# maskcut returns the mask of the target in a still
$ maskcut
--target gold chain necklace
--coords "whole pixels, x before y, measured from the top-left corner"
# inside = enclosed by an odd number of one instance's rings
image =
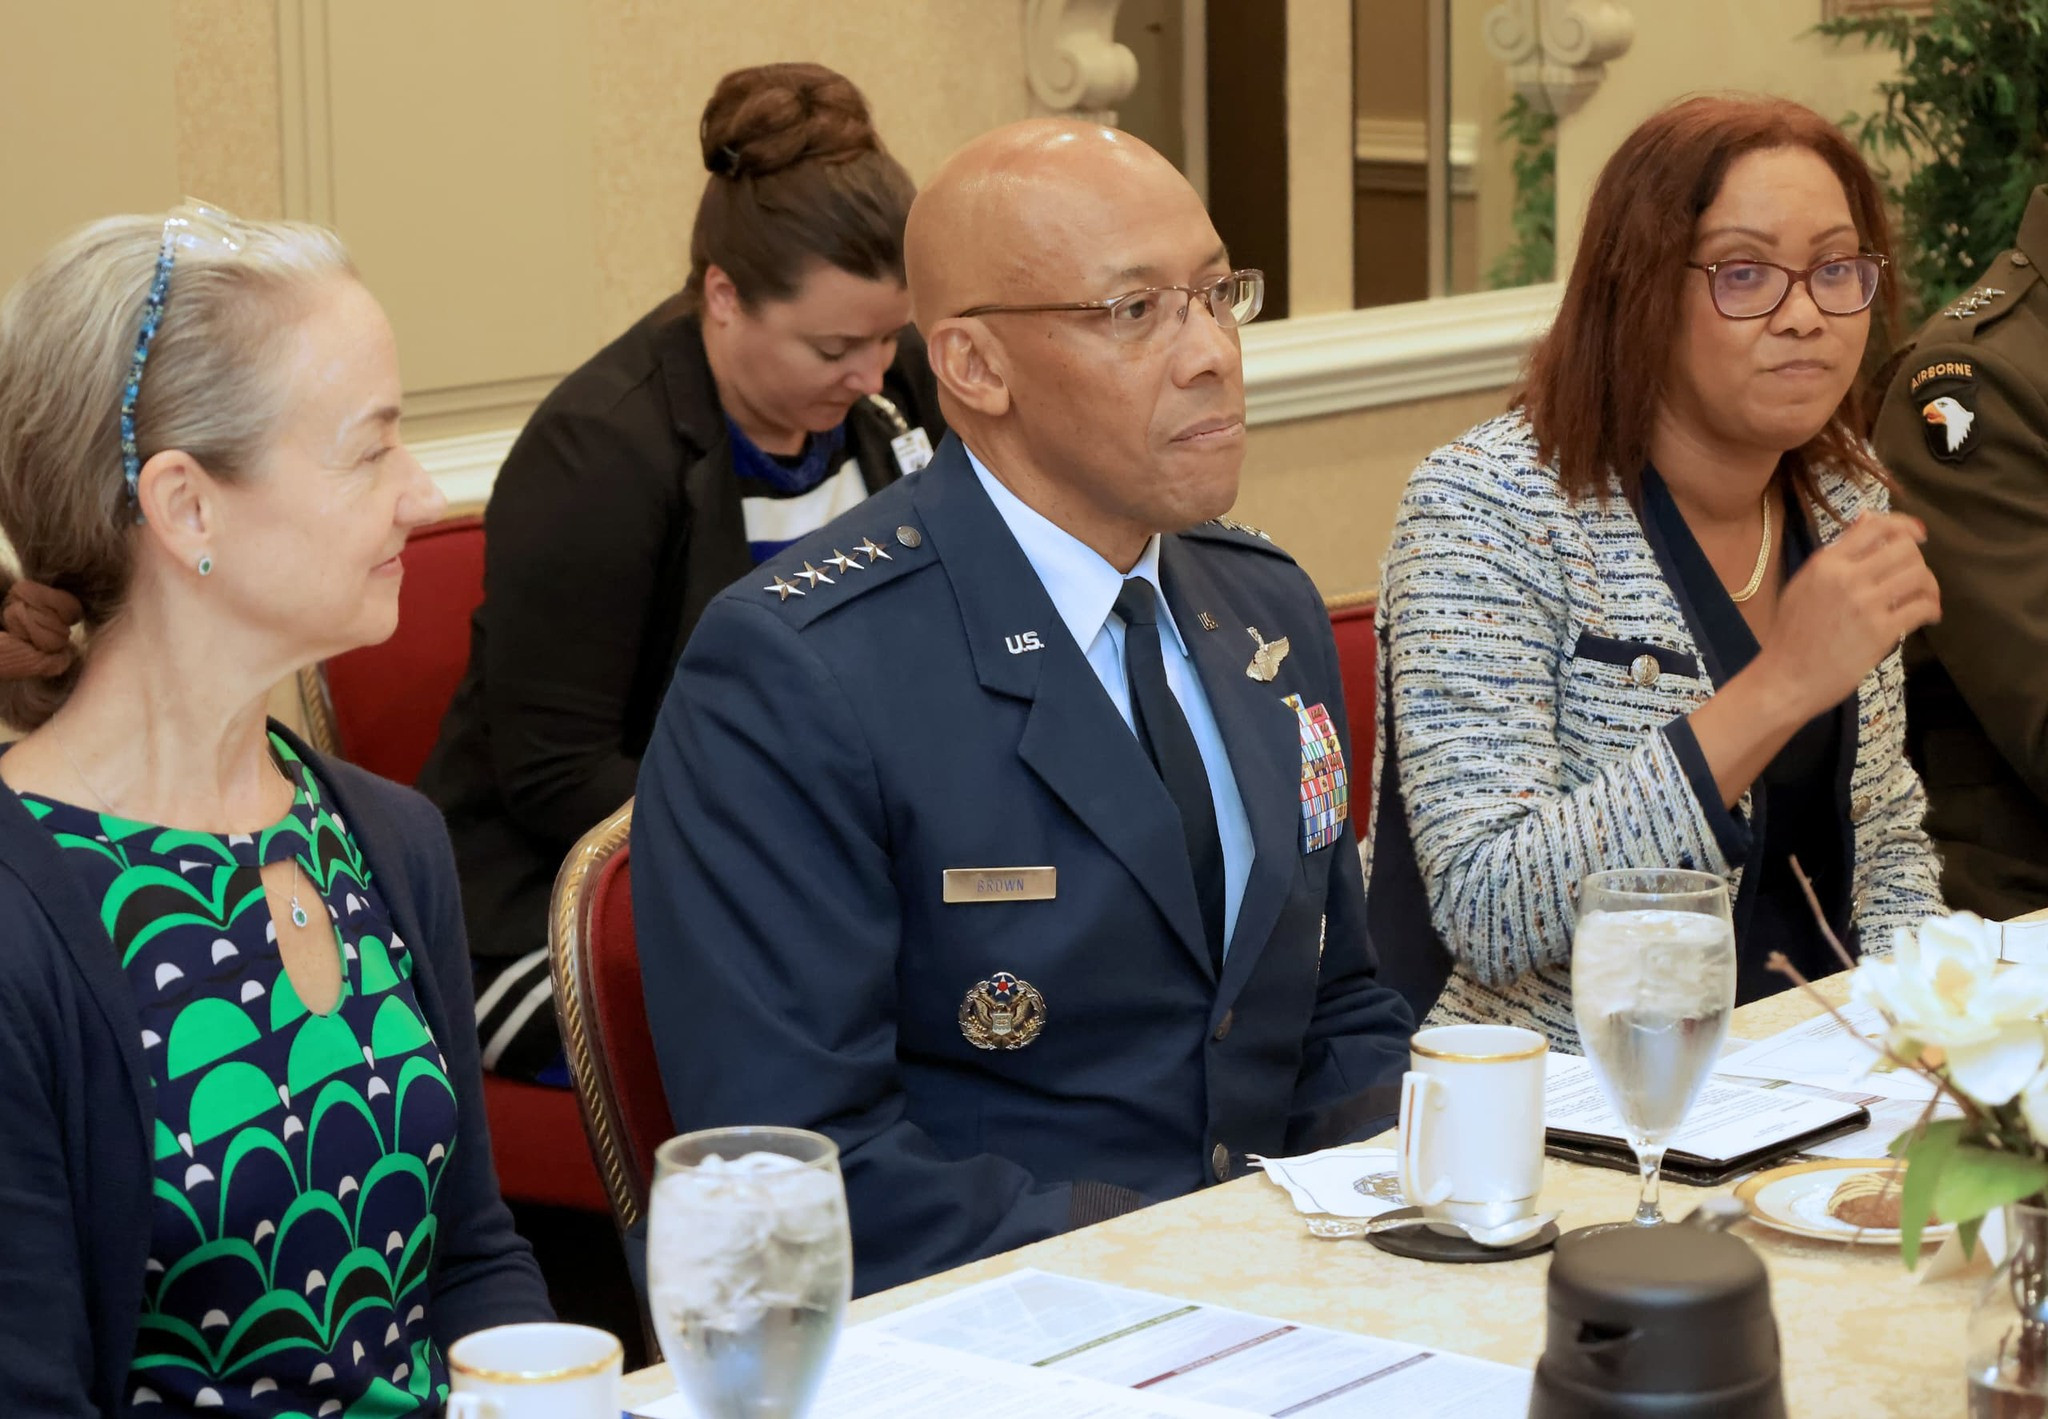
[[[52,722],[47,727],[74,775],[99,803],[107,814],[117,817],[123,816],[86,776],[61,733]],[[290,859],[293,871],[289,888],[290,918],[295,927],[304,929],[311,918],[299,899],[298,885],[301,878],[306,878],[309,887],[311,880],[294,854]],[[279,777],[292,792],[295,804],[297,791],[274,758],[266,753],[265,757]]]
[[[1750,577],[1742,589],[1731,593],[1731,599],[1738,604],[1744,603],[1753,598],[1761,588],[1769,568],[1774,542],[1770,490],[1767,488],[1762,501],[1763,529],[1761,543],[1756,562]]]

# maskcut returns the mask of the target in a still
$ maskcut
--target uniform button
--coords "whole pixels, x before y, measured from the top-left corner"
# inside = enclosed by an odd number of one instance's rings
[[[1227,1010],[1225,1015],[1215,1028],[1213,1035],[1214,1041],[1221,1043],[1227,1038],[1234,1024],[1234,1010]]]
[[[1871,800],[1867,797],[1857,797],[1850,806],[1852,821],[1860,822],[1868,816],[1872,807]]]
[[[896,538],[903,547],[915,549],[920,546],[922,541],[921,532],[913,526],[903,525],[896,528]]]
[[[2018,252],[2014,252],[2011,258],[2012,264],[2016,267],[2024,268],[2030,265],[2030,259],[2026,254]]]
[[[1230,1156],[1226,1146],[1218,1142],[1212,1150],[1211,1161],[1213,1175],[1218,1182],[1228,1181],[1230,1174]]]
[[[1647,688],[1654,685],[1660,676],[1661,668],[1656,656],[1645,654],[1637,657],[1632,663],[1630,669],[1631,678],[1636,685]]]

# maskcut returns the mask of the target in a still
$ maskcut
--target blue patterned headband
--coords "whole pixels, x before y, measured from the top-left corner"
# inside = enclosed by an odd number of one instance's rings
[[[135,416],[145,364],[161,321],[177,248],[212,244],[234,252],[241,246],[228,232],[234,219],[219,209],[189,199],[166,218],[152,283],[144,302],[141,325],[123,391],[119,414],[120,440],[124,480],[131,502],[138,504],[137,521],[141,520],[139,505],[139,478],[141,463],[136,438]]]

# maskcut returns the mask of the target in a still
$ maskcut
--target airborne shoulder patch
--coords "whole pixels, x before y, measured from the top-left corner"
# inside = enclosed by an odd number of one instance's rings
[[[1976,399],[1978,383],[1973,360],[1946,359],[1928,362],[1912,375],[1909,384],[1910,398],[1921,419],[1930,455],[1946,463],[1960,463],[1976,449],[1978,442]]]

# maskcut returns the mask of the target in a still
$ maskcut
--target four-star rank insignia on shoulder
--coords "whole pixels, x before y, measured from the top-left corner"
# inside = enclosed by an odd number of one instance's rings
[[[1973,360],[1948,358],[1927,363],[1912,375],[1909,388],[1912,403],[1922,422],[1930,454],[1942,462],[1959,463],[1975,450],[1978,443],[1976,400],[1978,380]]]
[[[971,987],[963,1001],[958,1015],[961,1032],[969,1043],[983,1050],[1005,1050],[1022,1048],[1037,1038],[1045,1023],[1045,1002],[1037,988],[1007,972],[999,972]]]

